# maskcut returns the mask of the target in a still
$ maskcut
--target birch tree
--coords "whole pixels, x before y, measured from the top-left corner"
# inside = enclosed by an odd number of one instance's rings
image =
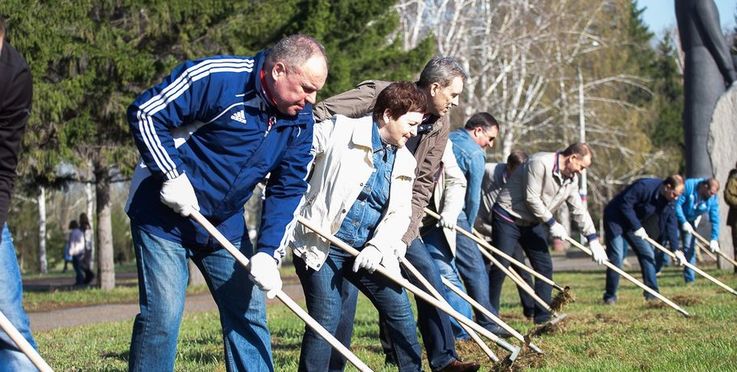
[[[500,0],[492,1],[470,0],[438,0],[429,1],[407,0],[399,2],[400,22],[408,47],[430,33],[437,41],[436,53],[455,57],[462,62],[468,73],[461,113],[450,118],[457,124],[476,111],[490,111],[502,124],[502,134],[495,153],[502,161],[516,146],[530,152],[542,150],[553,151],[578,140],[579,111],[585,114],[587,139],[597,154],[590,176],[597,187],[591,188],[594,203],[598,209],[614,188],[651,167],[663,155],[653,150],[642,127],[643,109],[626,92],[638,91],[645,95],[650,94],[647,81],[628,65],[627,55],[623,50],[628,41],[627,28],[630,24],[630,0]],[[579,68],[583,77],[584,105],[582,110],[579,102],[577,76]]]

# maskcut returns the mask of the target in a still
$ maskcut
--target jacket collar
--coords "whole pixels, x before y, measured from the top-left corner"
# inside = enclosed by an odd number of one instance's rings
[[[363,121],[367,124],[356,125],[352,135],[352,141],[355,145],[360,146],[365,148],[369,151],[373,151],[372,139],[372,135],[373,127],[378,124],[374,122],[372,117],[365,117]]]

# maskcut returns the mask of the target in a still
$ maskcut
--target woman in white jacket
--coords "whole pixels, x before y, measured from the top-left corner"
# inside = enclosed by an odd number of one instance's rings
[[[294,263],[305,293],[308,312],[330,332],[335,334],[340,319],[342,302],[360,290],[369,298],[382,316],[387,320],[399,371],[421,371],[421,352],[408,297],[403,288],[383,277],[371,274],[380,264],[396,271],[398,267],[397,255],[407,250],[400,239],[409,226],[411,210],[411,195],[416,163],[413,156],[404,146],[408,139],[415,135],[426,105],[425,95],[413,83],[399,82],[392,84],[379,94],[372,116],[354,119],[339,115],[315,125],[313,145],[315,164],[306,201],[301,211],[302,216],[333,234],[358,250],[360,254],[354,258],[303,226],[296,227],[290,244],[295,252]],[[326,371],[332,369],[342,369],[342,365],[331,365],[331,347],[307,326],[302,341],[299,370],[304,371]],[[350,334],[342,342],[350,345]]]
[[[75,285],[81,285],[85,284],[85,274],[83,261],[85,252],[84,235],[80,228],[79,224],[76,220],[72,220],[69,225],[70,233],[66,245],[68,248],[68,253],[71,257],[75,274]]]

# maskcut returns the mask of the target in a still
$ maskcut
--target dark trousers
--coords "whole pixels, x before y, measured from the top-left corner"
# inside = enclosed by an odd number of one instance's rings
[[[521,304],[523,309],[523,315],[529,318],[533,317],[535,312],[535,301],[521,286],[517,286]],[[534,284],[532,277],[528,272],[514,265],[510,267],[523,279],[523,281],[533,288]],[[523,264],[525,261],[525,255],[523,250],[518,244],[512,257]]]
[[[429,363],[432,370],[442,369],[457,358],[454,335],[451,324],[449,315],[415,296],[418,314],[417,321],[428,358]],[[441,279],[440,272],[421,239],[417,237],[409,247],[405,257],[425,278],[435,289],[444,288]],[[385,354],[388,356],[387,362],[393,362],[390,358],[393,346],[388,338],[385,322],[380,318],[380,335]],[[426,288],[408,272],[404,272],[404,276],[408,278],[411,283],[422,289]],[[341,319],[341,324],[348,323]],[[347,311],[344,304],[344,311]]]
[[[494,217],[492,224],[493,228],[492,232],[494,245],[508,255],[513,255],[518,243],[524,251],[528,258],[533,269],[547,278],[552,279],[553,268],[547,240],[547,232],[541,223],[529,226],[520,226],[503,218]],[[492,266],[489,271],[490,285],[490,294],[492,305],[499,310],[502,287],[505,277],[504,273],[498,266]],[[536,278],[534,285],[535,293],[545,302],[550,304],[552,297],[552,286]],[[550,313],[535,302],[533,318],[535,323],[544,323],[550,319]],[[497,256],[500,263],[505,267],[510,267],[509,261]]]

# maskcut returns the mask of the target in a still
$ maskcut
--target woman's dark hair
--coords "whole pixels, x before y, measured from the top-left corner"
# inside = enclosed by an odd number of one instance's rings
[[[78,224],[77,220],[71,220],[69,224],[69,230],[78,229],[79,227],[79,222]]]
[[[402,81],[391,84],[379,93],[373,112],[373,118],[377,121],[381,118],[385,111],[389,110],[391,117],[395,119],[411,111],[425,113],[427,105],[427,98],[424,92],[419,89],[415,83]]]
[[[85,213],[81,213],[79,217],[79,226],[81,230],[86,231],[86,230],[91,228],[88,217],[87,216]]]

